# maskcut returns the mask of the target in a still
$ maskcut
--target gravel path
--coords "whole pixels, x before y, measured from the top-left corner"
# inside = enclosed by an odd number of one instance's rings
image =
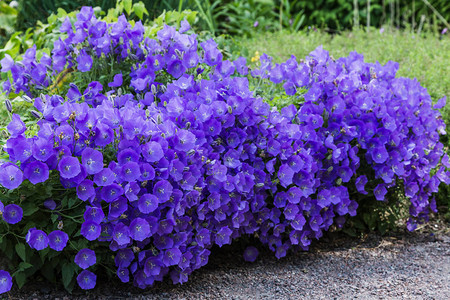
[[[314,245],[310,252],[295,253],[279,260],[262,247],[260,256],[255,263],[245,263],[241,255],[245,245],[241,244],[216,249],[207,266],[195,272],[186,284],[173,286],[169,281],[157,284],[154,288],[143,291],[128,285],[105,282],[99,283],[95,290],[87,293],[78,289],[71,295],[37,283],[22,290],[10,292],[6,299],[41,299],[45,298],[58,299],[216,299],[450,299],[450,234],[447,229],[447,233],[436,234],[424,233],[400,233],[384,237],[372,234],[362,239],[354,239],[338,234],[330,234]]]

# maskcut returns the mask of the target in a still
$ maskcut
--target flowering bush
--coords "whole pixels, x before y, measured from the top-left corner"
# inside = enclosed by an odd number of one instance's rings
[[[124,282],[132,280],[137,287],[145,288],[169,275],[174,283],[184,283],[193,271],[207,264],[213,245],[223,246],[244,235],[256,236],[281,258],[291,249],[308,249],[312,239],[318,239],[332,227],[342,227],[348,215],[355,216],[362,201],[384,201],[395,186],[404,186],[403,194],[411,201],[409,230],[436,209],[432,194],[436,192],[441,181],[448,183],[448,159],[438,138],[445,125],[426,92],[416,80],[395,77],[397,64],[365,64],[362,56],[355,53],[335,61],[320,46],[301,63],[293,57],[283,64],[273,64],[268,56],[262,54],[258,67],[249,72],[245,59],[225,60],[213,39],[199,42],[186,20],[177,28],[165,25],[160,31],[151,31],[140,22],[132,24],[122,15],[114,23],[97,19],[92,8],[83,7],[74,20],[67,18],[60,29],[64,36],[56,41],[50,55],[36,56],[36,47],[28,49],[20,60],[15,61],[8,55],[0,62],[8,77],[3,85],[4,91],[19,94],[33,104],[36,121],[25,124],[20,115],[12,114],[5,149],[9,159],[1,164],[0,183],[5,189],[0,206],[2,215],[0,245],[17,270],[12,276],[20,287],[37,270],[54,282],[60,273],[65,288],[72,289],[76,281],[82,289],[92,289],[96,282],[95,270],[101,267],[113,272]],[[282,86],[286,94],[298,102],[277,111],[249,88],[267,81],[274,87]],[[10,290],[12,279],[8,272],[0,271],[0,293]],[[254,261],[259,251],[250,246],[244,253],[245,260]],[[68,73],[73,82],[57,85]],[[435,107],[444,106],[443,98]]]

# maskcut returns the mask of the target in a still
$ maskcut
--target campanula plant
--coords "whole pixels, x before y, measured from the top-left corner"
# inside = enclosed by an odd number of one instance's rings
[[[112,23],[98,19],[91,7],[83,7],[74,20],[66,19],[60,29],[65,35],[55,42],[51,55],[36,56],[36,47],[28,49],[20,61],[7,56],[0,63],[9,77],[2,85],[6,92],[20,93],[32,100],[38,131],[30,131],[19,115],[13,113],[7,129],[10,135],[4,147],[9,159],[1,164],[0,183],[4,189],[1,201],[1,250],[9,255],[16,273],[0,272],[0,292],[8,291],[14,277],[19,287],[37,271],[54,282],[59,271],[64,285],[70,291],[76,282],[82,290],[95,288],[99,268],[116,274],[122,282],[132,281],[135,286],[146,288],[168,276],[175,283],[185,283],[193,271],[207,264],[213,245],[223,246],[242,236],[251,235],[258,238],[281,258],[291,249],[308,249],[311,242],[333,227],[341,227],[349,216],[355,216],[362,201],[384,201],[395,186],[401,184],[411,203],[409,230],[436,209],[433,197],[441,181],[448,183],[448,160],[438,139],[445,127],[437,109],[445,104],[445,98],[432,108],[430,97],[417,81],[395,77],[397,64],[367,64],[358,53],[334,61],[320,46],[301,63],[293,57],[283,64],[273,64],[269,57],[262,54],[258,68],[249,69],[244,58],[226,60],[214,40],[199,41],[185,20],[177,28],[165,25],[153,37],[141,22],[130,23],[123,15]],[[276,110],[250,88],[263,82],[283,88],[286,94],[297,99],[297,106],[292,105]],[[62,90],[51,89],[55,77],[70,71],[85,81],[68,83]],[[259,252],[251,246],[244,253],[245,260],[254,261]],[[100,63],[109,66],[108,70],[99,70]],[[112,71],[106,77],[98,74]]]

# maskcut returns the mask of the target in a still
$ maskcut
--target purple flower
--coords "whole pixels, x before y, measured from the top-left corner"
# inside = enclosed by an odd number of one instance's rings
[[[85,221],[88,222],[93,222],[99,224],[102,222],[105,216],[101,207],[92,206],[88,206],[85,211],[84,216]]]
[[[244,251],[243,256],[245,261],[252,262],[254,262],[257,258],[259,254],[259,252],[256,247],[252,246],[248,246]]]
[[[121,197],[120,198],[110,203],[109,208],[109,213],[108,217],[111,218],[117,218],[121,216],[128,208],[127,198]]]
[[[67,234],[67,233],[64,232],[59,230],[56,230],[51,232],[48,236],[49,242],[49,247],[54,250],[57,251],[62,251],[65,247],[67,243],[69,238]]]
[[[81,235],[85,237],[87,240],[91,241],[95,240],[100,236],[101,232],[101,227],[99,224],[92,221],[86,221],[88,222],[83,222],[81,226]]]
[[[104,168],[103,170],[98,173],[97,172],[94,176],[94,183],[98,186],[106,186],[110,185],[114,182],[115,178],[115,176],[113,172],[110,168]]]
[[[0,270],[0,294],[6,293],[7,292],[11,290],[12,286],[12,278],[9,273],[9,272],[2,270]]]
[[[159,203],[163,203],[169,200],[171,195],[172,195],[173,188],[169,181],[165,180],[159,180],[154,186],[153,190],[153,194],[159,199]]]
[[[226,244],[229,244],[231,241],[230,237],[231,239],[232,230],[229,228],[225,226],[224,226],[216,233],[215,238],[215,243],[221,247]]]
[[[25,178],[26,178],[34,185],[41,182],[45,182],[48,179],[49,175],[49,170],[48,165],[39,161],[34,161],[25,165],[24,172]]]
[[[15,114],[12,115],[12,120],[7,126],[8,131],[11,135],[12,138],[15,138],[25,132],[26,128],[25,124],[21,119],[19,115]]]
[[[93,175],[91,174],[96,174],[103,170],[103,156],[101,152],[97,150],[90,148],[86,148],[82,153],[82,163],[84,167],[85,167],[88,174]]]
[[[288,164],[282,164],[279,169],[278,173],[278,177],[282,186],[285,187],[286,187],[293,183],[292,182],[294,174],[294,171],[290,168]]]
[[[32,154],[35,159],[45,162],[49,157],[53,155],[54,152],[52,144],[46,139],[44,138],[40,138],[36,140],[35,140],[33,145],[32,148]]]
[[[108,86],[111,87],[120,87],[123,83],[122,73],[118,73],[120,74],[116,74],[113,79],[113,82],[108,83]]]
[[[122,166],[121,172],[121,176],[124,181],[132,182],[136,180],[141,176],[140,169],[139,165],[135,162],[128,162]]]
[[[122,282],[125,283],[129,282],[129,270],[126,268],[118,268],[117,271],[117,275]]]
[[[355,182],[356,187],[359,193],[363,194],[367,194],[367,193],[364,188],[366,183],[368,182],[366,175],[362,175],[358,177]]]
[[[122,246],[127,244],[130,243],[130,232],[128,226],[127,226],[122,223],[118,223],[115,227],[114,229],[113,236],[114,241],[116,241],[118,245]]]
[[[184,20],[182,20],[180,24],[179,32],[182,33],[183,33],[189,30],[190,29],[190,25],[188,21]]]
[[[374,192],[375,198],[379,201],[384,201],[387,191],[384,184],[379,184],[375,187]]]
[[[1,72],[7,72],[11,70],[11,69],[14,65],[14,60],[12,58],[9,54],[5,54],[4,58],[0,61],[2,67]]]
[[[69,179],[74,177],[78,175],[81,171],[80,163],[76,157],[68,156],[64,156],[60,161],[58,165],[58,169],[60,173],[62,178]]]
[[[4,207],[3,213],[3,217],[5,221],[9,224],[15,224],[21,221],[23,216],[23,211],[21,207],[15,204],[9,204]]]
[[[18,187],[19,187],[23,180],[23,174],[21,170],[16,166],[11,164],[1,169],[0,176],[0,184],[4,187],[10,190],[12,190]]]
[[[152,212],[156,210],[158,207],[159,202],[158,198],[154,195],[150,194],[144,194],[139,198],[138,203],[138,207],[141,213],[147,214]]]
[[[97,276],[93,273],[87,270],[83,270],[77,277],[77,282],[80,287],[81,288],[85,290],[92,289],[95,287],[96,283]]]
[[[86,72],[90,70],[92,66],[93,62],[93,61],[91,56],[87,54],[85,50],[82,50],[80,54],[77,56],[78,70],[81,72]]]
[[[186,69],[181,60],[172,60],[167,67],[167,72],[176,78],[180,78],[186,71]]]
[[[44,207],[45,207],[50,210],[54,210],[55,209],[57,205],[55,201],[51,199],[48,199],[44,201]]]
[[[39,251],[44,249],[48,247],[49,241],[48,237],[42,230],[38,230],[34,228],[30,228],[26,236],[26,241],[29,245],[30,247]]]
[[[180,260],[182,255],[181,251],[177,248],[172,248],[170,249],[169,249],[164,252],[163,261],[164,265],[168,267],[173,265],[177,265],[178,264]]]
[[[90,249],[86,248],[79,250],[76,255],[74,260],[77,265],[83,269],[87,269],[88,268],[96,263],[96,256],[94,251]]]
[[[129,228],[130,230],[130,235],[132,239],[138,241],[142,241],[148,237],[149,237],[150,232],[150,228],[149,224],[145,219],[139,218],[135,218],[130,224]]]
[[[164,155],[161,145],[158,143],[153,141],[145,144],[142,148],[142,153],[147,162],[155,162],[160,160]]]
[[[383,163],[388,159],[389,155],[384,146],[380,146],[375,148],[371,151],[371,156],[372,158],[375,162],[380,164]]]
[[[182,129],[177,132],[178,141],[175,145],[174,148],[179,151],[188,151],[192,149],[194,147],[196,139],[195,135],[187,130]]]
[[[123,188],[119,184],[113,183],[113,184],[103,187],[100,194],[102,199],[108,203],[110,203],[114,201],[124,194],[124,192]]]
[[[94,197],[95,195],[95,190],[93,184],[94,183],[90,180],[87,179],[83,181],[77,186],[77,194],[78,198],[84,201],[85,201]]]
[[[295,229],[299,231],[301,231],[306,223],[306,219],[304,218],[303,214],[300,213],[295,216],[294,220],[291,221],[291,226]]]
[[[125,268],[129,267],[131,263],[135,258],[135,256],[133,252],[130,248],[124,248],[126,249],[121,249],[117,251],[117,253],[115,257],[115,265],[119,268]]]

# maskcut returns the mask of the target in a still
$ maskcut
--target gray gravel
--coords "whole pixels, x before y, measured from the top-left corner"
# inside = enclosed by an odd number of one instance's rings
[[[72,295],[37,284],[19,291],[14,291],[9,294],[9,299],[40,299],[44,298],[61,299],[450,299],[450,233],[433,234],[425,233],[402,233],[385,237],[372,234],[362,239],[353,239],[342,235],[330,234],[314,245],[310,252],[292,253],[278,261],[269,251],[262,248],[260,256],[255,263],[247,263],[243,261],[241,253],[246,245],[240,244],[216,249],[207,266],[195,272],[186,284],[173,286],[169,281],[161,283],[150,289],[140,290],[129,285],[106,282],[100,282],[95,290],[87,293],[76,289]]]

